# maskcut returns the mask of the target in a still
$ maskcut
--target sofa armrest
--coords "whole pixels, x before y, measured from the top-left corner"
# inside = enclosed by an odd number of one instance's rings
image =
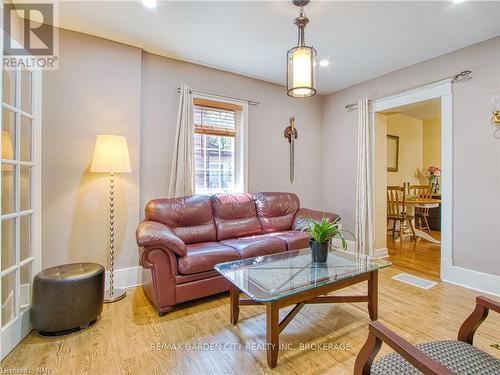
[[[303,230],[307,228],[308,221],[312,220],[316,222],[320,222],[324,218],[331,222],[335,221],[340,219],[340,216],[334,213],[318,211],[305,208],[300,208],[297,212],[294,218],[292,225],[292,230]]]
[[[179,256],[186,256],[187,250],[185,243],[178,237],[165,225],[154,221],[143,221],[138,227],[136,231],[136,239],[139,247],[163,247],[171,250]]]
[[[382,324],[376,321],[369,322],[369,337],[356,358],[354,369],[354,375],[369,375],[372,363],[378,352],[383,342],[390,346],[396,352],[408,361],[414,367],[426,375],[453,375],[453,372],[427,355]]]
[[[500,303],[489,298],[482,296],[477,296],[476,299],[476,306],[474,310],[467,318],[462,324],[459,330],[458,336],[458,340],[461,341],[466,342],[472,345],[475,332],[488,315],[490,309],[497,313],[500,313]]]

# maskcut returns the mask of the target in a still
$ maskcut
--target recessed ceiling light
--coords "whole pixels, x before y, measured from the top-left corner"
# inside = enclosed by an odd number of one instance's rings
[[[455,2],[456,4],[464,2],[466,0],[452,0],[454,4]]]
[[[143,5],[148,8],[156,8],[157,4],[157,1],[155,0],[142,0]]]
[[[319,63],[319,64],[321,67],[325,67],[329,65],[331,63],[328,60],[324,59],[325,60],[321,60]]]

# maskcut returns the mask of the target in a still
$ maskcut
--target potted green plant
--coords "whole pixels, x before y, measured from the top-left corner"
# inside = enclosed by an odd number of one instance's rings
[[[347,248],[347,244],[339,227],[339,220],[338,218],[332,221],[328,221],[324,216],[320,222],[314,221],[310,218],[308,221],[307,227],[305,228],[310,237],[310,245],[312,252],[312,261],[316,263],[325,263],[327,260],[330,241],[334,238],[337,238],[341,240],[343,250]]]

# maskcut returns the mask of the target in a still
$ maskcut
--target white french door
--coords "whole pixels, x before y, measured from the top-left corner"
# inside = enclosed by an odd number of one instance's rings
[[[41,266],[40,207],[41,177],[40,173],[41,159],[41,71],[33,71],[22,68],[15,69],[3,69],[1,82],[2,90],[1,140],[0,185],[1,194],[0,211],[0,238],[1,246],[0,269],[0,296],[1,306],[0,310],[1,332],[1,358],[3,359],[31,330],[29,318],[32,279]]]

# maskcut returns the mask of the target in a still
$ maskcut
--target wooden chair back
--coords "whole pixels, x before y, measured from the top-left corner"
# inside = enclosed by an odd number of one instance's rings
[[[408,183],[408,193],[415,196],[415,197],[423,199],[432,199],[432,186],[430,185],[409,185]],[[416,213],[427,215],[429,214],[429,208],[425,208],[417,207],[416,209]]]
[[[409,185],[408,188],[408,194],[414,195],[415,197],[425,199],[431,199],[432,197],[432,186],[430,185]]]
[[[406,214],[406,184],[403,186],[387,186],[387,213],[388,217],[402,216]]]

